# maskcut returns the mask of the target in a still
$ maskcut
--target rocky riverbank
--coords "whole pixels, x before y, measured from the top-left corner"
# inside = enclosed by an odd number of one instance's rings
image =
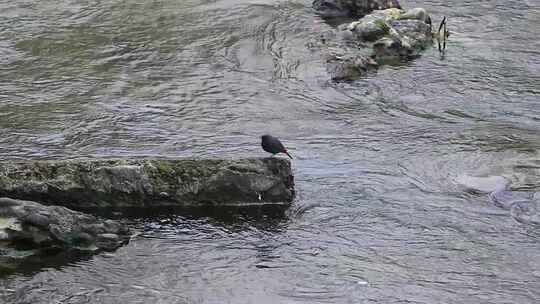
[[[0,162],[0,269],[12,269],[24,261],[45,257],[65,251],[93,252],[114,250],[127,243],[132,233],[128,227],[121,222],[71,210],[66,207],[82,210],[135,207],[140,210],[156,207],[237,206],[261,206],[265,205],[288,206],[294,198],[294,184],[290,161],[280,158],[249,158],[232,160],[215,159],[138,159],[50,161]]]

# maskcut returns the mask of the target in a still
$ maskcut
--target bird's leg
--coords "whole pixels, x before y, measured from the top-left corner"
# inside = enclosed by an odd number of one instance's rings
[[[445,19],[445,21],[443,31],[444,31],[443,33],[444,37],[443,42],[443,52],[446,48],[446,42],[448,37],[449,31],[447,29],[447,23]]]
[[[447,31],[446,20],[446,16],[445,16],[440,23],[437,33],[438,48],[440,53],[444,53],[446,47]],[[441,39],[443,44],[441,45]],[[441,33],[441,29],[442,31],[442,36]]]

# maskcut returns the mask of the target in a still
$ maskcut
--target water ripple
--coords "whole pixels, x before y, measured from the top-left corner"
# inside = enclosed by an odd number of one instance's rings
[[[435,23],[448,16],[451,35],[444,61],[434,47],[412,62],[381,67],[376,73],[351,83],[329,83],[321,55],[308,48],[319,32],[332,29],[313,13],[310,1],[256,1],[234,0],[206,1],[2,1],[0,9],[0,159],[49,159],[132,156],[191,157],[265,156],[259,146],[259,135],[268,132],[279,136],[295,157],[293,167],[298,195],[292,207],[285,211],[253,210],[187,210],[129,217],[138,234],[129,244],[115,252],[93,256],[59,255],[0,277],[0,299],[6,303],[452,303],[537,303],[540,275],[537,201],[522,201],[505,211],[486,196],[463,191],[455,181],[459,175],[508,177],[517,191],[539,191],[538,153],[540,65],[538,54],[539,8],[535,1],[414,1],[402,4],[407,7],[427,7]]]

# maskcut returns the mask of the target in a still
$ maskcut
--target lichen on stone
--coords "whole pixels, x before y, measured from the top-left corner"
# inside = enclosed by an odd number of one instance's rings
[[[396,8],[390,8],[383,10],[375,10],[359,19],[344,25],[338,26],[337,31],[341,33],[333,36],[326,35],[332,39],[323,45],[324,58],[327,64],[327,70],[333,80],[351,80],[359,77],[379,66],[396,61],[409,60],[418,56],[426,47],[432,43],[431,20],[425,9],[418,8],[407,10]]]
[[[384,28],[388,28],[389,26],[384,19],[380,18],[378,19],[374,19],[376,20],[370,21],[377,25]]]

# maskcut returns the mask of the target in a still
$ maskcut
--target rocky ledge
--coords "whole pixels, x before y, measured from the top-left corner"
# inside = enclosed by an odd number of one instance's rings
[[[249,158],[233,160],[213,159],[133,159],[9,162],[0,163],[0,196],[37,201],[41,203],[62,205],[78,209],[100,207],[141,207],[213,205],[228,206],[267,204],[290,204],[294,196],[294,185],[290,161],[280,158]]]
[[[407,10],[402,9],[397,1],[367,0],[326,0],[322,1],[316,0],[313,6],[324,16],[337,15],[336,10],[346,16],[352,17],[363,16],[356,21],[344,23],[329,31],[321,33],[321,40],[313,44],[319,46],[327,65],[327,70],[332,80],[351,80],[363,76],[366,72],[373,70],[386,63],[404,61],[415,58],[433,42],[432,23],[429,14],[422,8],[415,8]],[[331,15],[328,11],[334,11]]]
[[[88,254],[101,251],[111,251],[116,249],[129,241],[131,231],[124,225],[117,221],[101,219],[94,216],[75,211],[59,206],[47,206],[34,202],[0,197],[0,275],[14,270],[25,262],[38,261],[46,257],[53,256],[59,253],[75,253]]]
[[[24,245],[29,248],[74,248],[86,250],[112,250],[117,248],[128,241],[130,230],[115,220],[100,220],[94,216],[75,211],[59,206],[47,206],[31,201],[19,200],[1,197],[0,202],[0,244],[14,246]]]

